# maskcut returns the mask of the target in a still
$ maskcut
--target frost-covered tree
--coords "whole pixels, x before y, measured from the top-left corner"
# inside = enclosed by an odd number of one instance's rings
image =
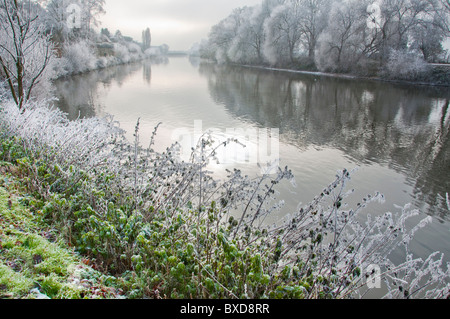
[[[354,72],[365,75],[374,75],[387,71],[387,63],[391,63],[392,52],[404,52],[410,58],[413,54],[430,62],[441,59],[444,52],[442,46],[444,40],[449,34],[450,5],[447,0],[268,0],[264,0],[260,5],[238,9],[212,28],[207,41],[202,43],[199,50],[202,56],[224,62],[229,61],[237,63],[254,64],[266,63],[286,67],[297,67],[343,72]]]
[[[445,32],[447,36],[450,36],[450,0],[426,0],[429,2],[433,9],[435,20],[435,22],[439,28]]]
[[[77,42],[81,39],[91,38],[93,35],[93,27],[100,25],[99,16],[105,13],[104,7],[105,3],[105,0],[48,0],[46,7],[46,20],[47,28],[53,30],[54,36],[53,40],[62,43],[69,41]],[[72,20],[76,20],[75,24]]]
[[[342,0],[337,0],[332,3],[329,16],[329,23],[318,41],[318,52],[316,62],[320,70],[347,72],[355,65],[361,56],[362,49],[361,44],[364,40],[363,36],[366,27],[365,6],[361,4],[361,0],[352,0],[348,1]]]
[[[263,27],[260,19],[258,19],[259,13],[256,11],[257,7],[245,7],[240,13],[242,20],[246,21],[240,25],[227,53],[230,60],[234,62],[247,63],[256,63],[262,60],[262,47],[264,34]]]
[[[300,5],[300,1],[292,0],[278,6],[273,10],[270,16],[266,21],[265,27],[266,35],[265,48],[264,52],[267,59],[271,64],[288,63],[294,63],[298,52],[302,35],[301,31],[299,27],[299,23],[303,8]]]
[[[47,3],[46,10],[45,19],[47,30],[52,30],[52,40],[56,43],[61,44],[68,40],[71,31],[68,25],[67,21],[68,17],[67,6],[67,0],[51,0]]]
[[[0,9],[0,59],[1,73],[8,84],[12,97],[17,106],[21,109],[25,102],[31,98],[35,88],[49,77],[46,69],[52,59],[53,53],[49,35],[45,33],[45,28],[39,19],[39,8],[31,1],[3,0]]]
[[[431,62],[436,62],[441,60],[445,60],[446,53],[444,49],[443,44],[446,38],[450,37],[450,0],[427,0],[430,6],[426,16],[424,17],[422,22],[417,25],[413,30],[413,37],[414,39],[413,48],[420,50],[425,60]]]
[[[95,69],[97,60],[94,50],[92,46],[88,41],[84,40],[80,40],[79,42],[69,43],[65,44],[63,48],[63,56],[59,61],[61,70],[59,71],[60,75],[75,74],[81,73]]]
[[[266,36],[265,22],[270,16],[274,7],[284,4],[285,0],[264,0],[261,4],[251,7],[244,7],[235,9],[231,14],[221,21],[211,29],[208,40],[202,42],[199,48],[199,54],[203,57],[217,60],[222,62],[229,61],[240,63],[260,63],[265,60],[264,51],[264,47]]]
[[[301,0],[299,4],[301,11],[299,23],[300,23],[300,30],[302,34],[302,42],[307,53],[309,59],[314,60],[317,41],[320,35],[327,25],[328,21],[328,15],[329,1],[325,0]]]
[[[335,0],[331,10],[329,26],[325,31],[320,40],[319,55],[316,61],[321,69],[328,69],[342,71],[355,71],[368,72],[369,67],[368,63],[377,63],[377,68],[384,67],[389,63],[392,65],[392,52],[403,52],[409,57],[421,54],[427,60],[434,60],[442,51],[443,33],[439,31],[432,5],[427,0],[387,0],[382,3],[362,0],[364,1]]]
[[[124,36],[123,36],[121,31],[120,30],[116,30],[116,31],[113,37],[113,42],[120,42],[124,41]]]
[[[81,3],[83,15],[82,20],[84,23],[84,27],[87,37],[90,37],[91,35],[92,28],[97,26],[101,23],[98,19],[100,15],[105,13],[104,5],[105,7],[105,0],[81,0],[80,5]]]
[[[413,28],[411,34],[411,48],[419,51],[422,55],[424,60],[430,62],[436,62],[443,55],[445,51],[442,44],[445,38],[445,34],[441,28],[431,20],[432,21],[424,21]]]
[[[101,35],[103,35],[109,38],[111,38],[111,34],[108,28],[102,28],[101,31]]]
[[[142,32],[142,48],[144,51],[149,48],[150,48],[151,44],[151,33],[149,28],[148,28]]]
[[[290,0],[280,4],[272,10],[272,13],[266,21],[266,38],[265,53],[268,60],[273,64],[278,62],[285,63],[295,63],[299,55],[306,55],[312,62],[314,59],[317,42],[320,35],[327,24],[327,14],[329,2],[322,0]]]
[[[237,8],[227,17],[214,26],[212,28],[209,35],[209,42],[208,46],[210,47],[209,54],[211,54],[210,58],[213,58],[221,62],[229,61],[228,52],[233,42],[236,38],[239,33],[241,27],[245,22],[244,14],[246,10],[245,8]]]
[[[376,21],[376,26],[371,30],[372,34],[365,40],[368,45],[367,51],[374,55],[378,56],[379,60],[383,63],[388,57],[392,49],[397,50],[403,50],[407,48],[411,31],[419,24],[421,23],[423,18],[433,9],[427,0],[385,0],[380,7],[380,16]]]

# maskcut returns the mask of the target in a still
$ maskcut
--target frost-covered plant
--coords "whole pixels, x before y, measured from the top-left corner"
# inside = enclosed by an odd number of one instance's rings
[[[129,50],[128,49],[125,45],[119,43],[115,43],[114,46],[114,51],[115,57],[121,61],[122,63],[126,63],[130,62],[131,59]]]
[[[316,62],[318,69],[322,71],[341,72],[346,72],[353,71],[355,64],[363,57],[359,51],[364,40],[364,29],[366,25],[366,18],[359,13],[364,11],[365,7],[362,10],[361,6],[367,6],[364,2],[352,0],[347,2],[336,1],[332,2],[329,15],[329,21],[327,26],[318,39],[316,57]]]
[[[50,76],[47,68],[53,57],[53,46],[50,40],[50,36],[45,33],[44,26],[39,19],[38,10],[35,4],[30,1],[9,1],[3,0],[0,5],[0,64],[1,68],[0,75],[6,81],[13,100],[19,108],[22,108],[23,104],[46,89]]]
[[[96,68],[101,69],[108,67],[109,63],[110,63],[108,58],[106,57],[99,57],[96,64]]]
[[[420,80],[427,73],[428,69],[428,64],[419,56],[413,53],[400,50],[391,50],[385,69],[386,76],[390,78],[396,79],[407,80]]]
[[[215,141],[207,134],[201,137],[188,162],[178,158],[179,147],[176,143],[162,152],[156,152],[153,147],[157,131],[156,127],[147,147],[142,147],[137,122],[133,141],[126,141],[123,132],[112,119],[92,119],[68,121],[62,113],[38,104],[27,104],[22,114],[11,102],[2,102],[0,124],[2,140],[0,159],[16,163],[30,190],[47,200],[43,203],[33,202],[33,207],[53,221],[79,251],[97,259],[99,264],[113,274],[133,272],[136,290],[129,290],[129,296],[221,298],[344,298],[363,297],[369,288],[368,279],[384,281],[387,298],[446,298],[449,294],[449,266],[444,271],[443,256],[437,252],[422,260],[409,253],[409,244],[415,233],[429,222],[429,216],[411,228],[409,221],[419,213],[407,206],[399,208],[399,212],[364,218],[360,214],[371,202],[384,200],[381,194],[368,195],[355,207],[348,207],[346,200],[353,192],[345,189],[352,173],[346,170],[338,173],[335,180],[307,205],[275,224],[266,223],[266,217],[279,208],[282,203],[277,200],[276,186],[284,180],[295,182],[288,168],[278,170],[277,174],[257,177],[243,176],[240,170],[229,171],[227,179],[217,180],[207,165],[216,159],[217,150],[237,140]],[[405,249],[406,260],[397,265],[390,260],[390,254],[400,248]],[[373,264],[380,268],[380,272],[369,272]]]
[[[96,65],[97,58],[89,42],[84,40],[80,41],[66,44],[63,49],[63,56],[60,62],[60,67],[63,69],[59,71],[62,75],[86,72],[95,69]]]
[[[43,107],[37,102],[27,104],[27,108],[20,113],[13,108],[7,103],[2,110],[2,115],[9,119],[8,123],[3,123],[3,129],[11,135],[20,137],[24,141],[26,148],[35,153],[51,154],[56,157],[55,160],[58,164],[77,165],[86,167],[88,163],[98,164],[106,159],[108,149],[104,146],[111,142],[111,138],[119,136],[121,131],[113,121],[109,119],[100,119],[96,118],[84,119],[73,122],[69,121],[63,112],[57,109]]]

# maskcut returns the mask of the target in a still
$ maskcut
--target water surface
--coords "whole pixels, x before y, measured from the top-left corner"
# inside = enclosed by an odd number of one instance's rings
[[[206,63],[178,56],[155,64],[149,61],[110,68],[57,81],[58,105],[71,118],[112,115],[127,132],[127,136],[131,139],[138,117],[140,121],[141,142],[147,142],[155,126],[162,121],[157,137],[157,149],[162,150],[181,136],[178,132],[194,132],[200,122],[202,131],[212,127],[225,138],[230,130],[279,132],[279,150],[280,164],[293,170],[298,186],[282,185],[280,197],[285,200],[285,208],[273,219],[279,219],[285,214],[296,209],[300,203],[306,204],[334,179],[337,170],[357,168],[348,187],[356,190],[348,202],[353,205],[366,195],[379,191],[385,195],[386,203],[370,205],[366,213],[375,214],[400,211],[397,207],[410,203],[421,212],[421,217],[428,215],[433,216],[433,223],[417,234],[413,247],[415,253],[423,257],[438,249],[449,257],[450,216],[445,204],[445,194],[450,192],[450,112],[449,108],[450,90],[446,88],[404,85],[372,81],[345,79]],[[225,167],[237,166],[252,175],[261,172],[255,164],[238,162],[216,167],[219,173]]]

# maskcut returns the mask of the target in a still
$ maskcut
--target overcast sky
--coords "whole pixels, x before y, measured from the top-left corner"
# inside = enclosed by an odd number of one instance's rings
[[[152,39],[152,45],[160,45],[164,43],[168,44],[171,50],[188,50],[192,44],[206,38],[211,27],[230,14],[234,8],[245,6],[252,6],[261,3],[261,0],[142,0],[106,0],[106,14],[100,17],[102,23],[100,27],[106,27],[113,33],[117,30],[121,31],[123,35],[131,36],[140,43],[141,39],[142,30],[148,27],[151,29]]]

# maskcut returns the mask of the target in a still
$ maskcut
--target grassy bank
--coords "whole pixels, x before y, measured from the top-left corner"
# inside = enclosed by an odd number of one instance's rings
[[[20,181],[10,172],[15,170],[9,163],[4,162],[0,164],[0,298],[45,299],[120,298],[121,294],[120,286],[115,278],[106,276],[93,268],[89,259],[83,257],[71,249],[55,229],[45,221],[39,211],[30,209],[29,202],[35,200],[30,195],[26,194]]]
[[[349,208],[344,202],[353,192],[346,189],[346,184],[352,173],[343,169],[327,187],[308,204],[278,223],[267,225],[263,221],[279,207],[275,191],[279,183],[294,180],[291,171],[280,168],[277,174],[255,177],[243,176],[239,170],[230,171],[227,179],[219,182],[207,169],[208,162],[214,159],[216,148],[235,142],[231,140],[216,142],[205,136],[194,150],[190,163],[177,160],[177,145],[171,145],[163,154],[152,150],[156,130],[147,149],[139,144],[139,121],[136,126],[134,141],[126,141],[124,134],[111,119],[96,118],[70,121],[59,111],[48,109],[44,103],[28,104],[22,113],[10,102],[4,100],[0,107],[0,160],[2,164],[2,252],[2,282],[17,276],[17,281],[2,283],[2,293],[9,298],[25,298],[31,296],[33,288],[52,298],[80,298],[96,296],[114,298],[359,298],[370,290],[366,280],[378,279],[382,282],[389,298],[446,298],[449,292],[449,271],[443,267],[441,255],[435,253],[425,260],[411,256],[408,245],[415,232],[429,222],[428,217],[413,228],[406,227],[406,221],[419,213],[406,207],[397,214],[387,213],[361,223],[359,214],[374,201],[384,200],[379,193],[366,196],[357,207]],[[394,249],[404,249],[408,256],[404,263],[395,264],[387,258]],[[381,273],[373,275],[370,265],[379,265]],[[47,280],[51,280],[55,285],[46,286]]]

